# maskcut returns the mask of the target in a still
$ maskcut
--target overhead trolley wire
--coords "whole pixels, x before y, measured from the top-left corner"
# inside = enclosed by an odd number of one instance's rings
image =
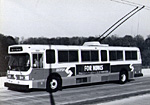
[[[138,9],[135,9],[134,11],[130,13],[129,15],[126,16],[125,18],[122,19],[120,19],[123,20],[121,23],[120,23],[115,27],[106,36],[103,35],[105,37],[102,37],[102,35],[99,37],[99,40],[100,42],[103,41],[105,38],[108,37],[111,33],[118,28],[119,26],[121,26],[125,21],[127,21],[129,18],[131,18],[133,15],[135,15],[136,13],[143,9],[145,6],[142,6],[141,8]],[[114,26],[117,25],[115,24]],[[110,29],[107,29],[110,30]],[[137,10],[135,11],[135,10]],[[127,17],[127,16],[129,16]],[[132,14],[131,14],[132,13]],[[123,20],[124,19],[124,20]],[[120,21],[119,21],[120,22]],[[117,22],[116,23],[117,23]],[[108,32],[108,31],[107,32]],[[105,33],[105,32],[104,32]],[[102,38],[101,37],[102,37]]]
[[[111,1],[119,3],[128,5],[132,6],[136,6],[134,4],[122,2],[117,0],[109,0]]]
[[[131,1],[125,0],[109,0],[111,1],[119,3],[124,4],[131,6],[143,6],[143,4],[137,3]],[[150,6],[146,6],[146,4],[144,9],[149,10],[150,10]]]
[[[124,16],[121,18],[110,27],[103,33],[101,35],[100,34],[98,38],[95,39],[97,40],[101,41],[100,42],[104,40],[106,38],[115,30],[120,26],[126,21],[134,15],[141,10],[146,7],[147,10],[150,10],[150,7],[140,4],[132,2],[125,0],[120,0],[122,1],[116,0],[111,0],[111,1],[124,4],[132,6],[136,7],[135,6],[137,7],[135,8],[128,13]],[[139,6],[142,6],[140,9]],[[107,33],[109,34],[106,34]]]
[[[139,6],[144,6],[141,4],[137,3],[126,0],[120,0],[122,1],[129,4]],[[150,7],[145,5],[145,9],[150,10]]]
[[[107,32],[111,29],[122,20],[133,12],[139,8],[137,7],[135,8],[128,13],[124,16],[121,18],[116,22],[109,28],[101,35],[100,36],[99,38],[103,37]]]

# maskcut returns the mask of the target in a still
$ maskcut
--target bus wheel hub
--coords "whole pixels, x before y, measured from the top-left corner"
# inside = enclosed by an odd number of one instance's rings
[[[52,80],[50,83],[50,85],[52,89],[56,89],[58,84],[57,85],[57,80],[53,79]]]
[[[122,80],[123,82],[126,81],[126,75],[124,74],[122,74]]]

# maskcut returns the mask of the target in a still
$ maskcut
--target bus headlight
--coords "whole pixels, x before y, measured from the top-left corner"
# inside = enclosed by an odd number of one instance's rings
[[[11,77],[11,75],[9,74],[7,74],[7,78],[10,79]]]
[[[24,80],[24,76],[20,75],[19,78],[19,80]]]
[[[17,76],[17,80],[29,80],[29,76],[21,75],[17,75],[16,78]]]
[[[29,76],[24,76],[25,81],[26,80],[29,80]]]
[[[13,74],[7,74],[7,78],[10,79],[15,79]]]

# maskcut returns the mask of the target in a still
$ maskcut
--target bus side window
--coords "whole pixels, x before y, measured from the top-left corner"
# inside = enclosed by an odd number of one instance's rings
[[[43,68],[43,55],[41,54],[33,54],[33,68]]]
[[[138,59],[137,55],[137,51],[125,51],[125,59],[128,60],[137,60]]]
[[[51,64],[51,63],[55,63],[55,51],[53,50],[46,50],[46,63]]]
[[[105,50],[101,50],[101,61],[107,61],[107,51]]]

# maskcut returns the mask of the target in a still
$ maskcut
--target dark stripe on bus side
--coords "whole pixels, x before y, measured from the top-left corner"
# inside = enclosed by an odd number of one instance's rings
[[[122,70],[132,71],[131,70],[129,66],[129,64],[124,64],[126,65],[111,65],[111,73],[118,72],[120,72]]]

